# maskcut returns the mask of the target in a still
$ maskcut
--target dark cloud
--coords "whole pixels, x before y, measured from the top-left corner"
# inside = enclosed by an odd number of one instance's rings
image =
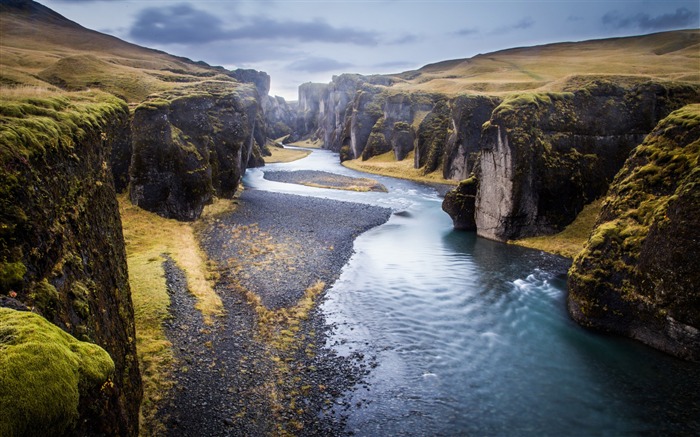
[[[220,40],[227,38],[227,33],[223,28],[223,22],[217,17],[207,12],[195,9],[190,4],[182,4],[165,8],[147,8],[142,10],[130,31],[130,36],[135,39],[141,41],[167,44],[180,43],[184,44],[191,43],[205,43]]]
[[[373,32],[363,31],[352,28],[337,28],[332,26],[320,19],[315,19],[309,22],[289,21],[278,21],[257,15],[248,25],[230,31],[229,35],[233,38],[258,39],[286,39],[290,38],[304,42],[318,42],[349,43],[359,45],[378,45],[378,35]]]
[[[700,24],[700,17],[698,12],[690,10],[686,8],[679,8],[673,13],[668,13],[652,17],[648,14],[644,13],[640,13],[632,15],[624,15],[617,11],[612,11],[605,14],[602,18],[602,22],[605,27],[618,29],[629,28],[638,28],[644,30],[664,30],[691,27],[698,27]]]
[[[130,32],[130,36],[139,41],[154,43],[171,44],[206,43],[215,41],[243,39],[248,40],[294,40],[304,42],[348,43],[358,45],[373,46],[378,44],[378,34],[352,28],[334,27],[319,18],[307,22],[295,21],[279,21],[260,16],[252,17],[245,20],[246,24],[235,28],[225,28],[222,20],[207,12],[196,9],[187,3],[175,6],[160,8],[147,8],[141,11]]]
[[[345,69],[354,65],[350,63],[340,62],[334,59],[319,57],[310,57],[290,63],[287,67],[289,70],[300,71],[312,73],[323,72]]]

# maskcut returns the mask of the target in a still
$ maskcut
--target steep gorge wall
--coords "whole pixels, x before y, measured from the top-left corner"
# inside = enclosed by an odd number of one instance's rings
[[[341,160],[361,158],[365,160],[393,150],[395,159],[402,160],[414,152],[414,167],[423,169],[425,173],[440,171],[446,179],[458,180],[467,178],[473,172],[478,156],[482,124],[489,119],[491,112],[500,102],[499,98],[482,96],[469,96],[449,97],[440,93],[402,92],[391,91],[390,86],[395,80],[386,76],[365,76],[353,74],[336,75],[328,85],[312,88],[307,84],[300,87],[300,102],[304,101],[305,110],[300,107],[305,119],[312,119],[316,122],[297,125],[299,136],[311,135],[322,139],[324,148],[341,153]],[[314,132],[304,131],[311,125]]]
[[[573,319],[585,326],[632,337],[654,347],[683,358],[700,361],[700,259],[700,178],[700,104],[682,108],[661,121],[629,158],[613,181],[594,230],[584,250],[577,256],[569,273],[568,309]]]
[[[261,151],[265,143],[265,123],[257,92],[254,88],[244,85],[231,86],[226,84],[211,83],[198,90],[172,95],[163,95],[146,101],[136,108],[133,118],[133,155],[131,165],[130,196],[132,203],[163,216],[184,220],[193,220],[200,215],[205,205],[211,202],[213,196],[228,197],[233,196],[247,167],[263,165]]]
[[[121,225],[110,165],[112,147],[129,136],[129,113],[125,102],[106,94],[89,91],[68,97],[60,95],[4,102],[0,109],[0,277],[0,306],[32,310],[80,340],[97,344],[107,351],[114,363],[114,373],[109,380],[90,387],[80,387],[79,421],[67,424],[66,433],[80,435],[137,435],[141,385],[135,346],[134,320]],[[27,418],[40,427],[41,417]],[[37,394],[37,399],[48,399]]]
[[[481,236],[501,241],[556,232],[572,221],[585,204],[603,195],[630,152],[659,121],[673,110],[700,99],[699,90],[694,86],[645,82],[623,85],[607,80],[595,80],[574,92],[552,93],[533,93],[511,96],[495,109],[482,134],[475,213],[477,232]]]

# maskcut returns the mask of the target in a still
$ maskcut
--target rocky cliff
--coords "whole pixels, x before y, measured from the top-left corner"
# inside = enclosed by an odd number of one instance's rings
[[[292,134],[296,125],[298,107],[297,102],[287,102],[283,97],[277,96],[264,96],[262,99],[262,107],[265,117],[265,123],[267,127],[267,136],[272,140],[287,136]]]
[[[608,78],[591,80],[583,84],[578,83],[568,91],[553,93],[525,93],[509,96],[496,108],[483,128],[478,172],[479,190],[476,197],[475,218],[478,234],[491,239],[502,240],[552,233],[560,230],[574,219],[584,205],[605,193],[609,183],[620,168],[631,151],[658,122],[673,110],[700,99],[699,87],[689,85]]]
[[[188,220],[197,218],[205,205],[211,202],[213,196],[230,197],[234,194],[247,167],[263,165],[261,153],[266,138],[258,132],[264,129],[264,120],[256,89],[249,85],[234,85],[218,82],[205,82],[192,89],[179,90],[173,93],[164,93],[147,100],[137,107],[133,116],[133,154],[130,173],[131,177],[130,194],[131,201],[138,206],[166,217]]]
[[[700,154],[700,104],[682,108],[661,121],[629,158],[613,181],[594,230],[584,250],[577,256],[569,273],[568,309],[574,319],[585,326],[628,336],[680,357],[700,361],[700,258]]]
[[[3,94],[0,118],[0,306],[32,310],[79,340],[97,344],[110,355],[114,370],[107,381],[100,377],[92,381],[89,387],[81,386],[75,414],[81,419],[65,422],[65,434],[88,435],[137,435],[141,385],[135,346],[134,320],[122,233],[110,162],[113,146],[129,135],[129,111],[124,101],[102,92],[64,93],[47,91],[41,96],[24,97],[21,91]],[[50,418],[41,420],[38,412],[27,421],[50,420],[32,425],[51,429]],[[21,406],[26,414],[31,414],[36,404]],[[68,385],[59,389],[72,392],[79,388]],[[35,365],[30,360],[25,363],[27,370]],[[35,399],[46,399],[43,394],[37,393]]]

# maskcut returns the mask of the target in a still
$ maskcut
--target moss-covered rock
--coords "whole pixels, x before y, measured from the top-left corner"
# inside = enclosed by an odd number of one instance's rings
[[[641,142],[661,118],[686,104],[700,100],[700,90],[693,85],[625,80],[616,81],[612,79],[591,79],[576,90],[556,93],[523,93],[508,97],[494,110],[491,118],[484,126],[481,144],[480,167],[480,191],[477,197],[477,225],[481,236],[499,240],[505,240],[558,232],[571,222],[587,203],[604,194],[609,184],[633,148]]]
[[[442,209],[451,216],[455,230],[476,231],[475,212],[475,200],[478,188],[477,177],[473,176],[460,182],[456,188],[447,192],[442,204]]]
[[[78,339],[97,343],[111,355],[115,366],[113,386],[105,388],[105,401],[80,412],[77,434],[136,435],[138,430],[138,413],[141,397],[141,385],[135,347],[135,329],[121,225],[109,161],[113,144],[129,129],[129,111],[124,101],[102,92],[61,93],[47,92],[37,95],[29,93],[3,94],[0,109],[0,287],[1,303],[17,308],[20,302]]]
[[[0,423],[0,435],[7,437],[57,435],[72,435],[77,432],[81,411],[107,402],[108,390],[115,368],[114,363],[107,352],[95,344],[79,341],[37,314],[17,311],[7,308],[0,308],[0,409],[2,416]]]
[[[189,90],[179,90],[175,93],[163,94],[146,101],[136,108],[133,118],[133,156],[131,170],[130,198],[134,204],[163,216],[183,220],[192,220],[198,217],[206,204],[210,203],[214,195],[225,198],[233,196],[242,176],[249,164],[263,165],[259,142],[265,137],[258,138],[259,130],[265,128],[257,93],[253,86],[211,82],[200,84]]]
[[[573,318],[585,326],[630,336],[652,346],[683,358],[700,361],[700,257],[700,178],[700,104],[684,107],[665,118],[633,153],[613,181],[594,230],[585,248],[576,258],[569,272],[568,309]]]

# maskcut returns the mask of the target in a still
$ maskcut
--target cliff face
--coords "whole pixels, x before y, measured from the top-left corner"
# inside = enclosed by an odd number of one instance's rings
[[[359,158],[366,159],[392,151],[396,160],[402,160],[414,152],[414,167],[423,169],[425,173],[441,171],[446,179],[461,180],[470,176],[478,158],[482,124],[489,119],[491,113],[501,100],[495,97],[477,96],[449,97],[443,94],[415,92],[407,93],[389,91],[391,86],[397,79],[385,76],[366,76],[346,74],[334,77],[329,85],[313,87],[309,84],[300,86],[300,121],[297,126],[298,137],[313,135],[323,140],[323,147],[341,153],[341,160]]]
[[[622,85],[606,80],[596,80],[573,92],[529,94],[520,94],[508,98],[495,109],[489,121],[484,127],[479,164],[479,190],[476,200],[476,225],[480,235],[497,241],[556,232],[572,221],[585,204],[602,195],[630,152],[659,121],[673,110],[698,99],[698,90],[690,86],[645,82]]]
[[[141,384],[135,347],[134,323],[121,226],[110,164],[110,156],[115,143],[129,135],[129,113],[125,102],[97,91],[66,95],[60,93],[34,98],[18,97],[0,104],[0,261],[0,305],[16,308],[29,308],[80,340],[95,343],[108,352],[114,363],[114,371],[108,384],[81,394],[78,406],[81,420],[70,425],[75,434],[136,435],[138,428],[138,414],[141,397]]]
[[[296,102],[288,103],[283,97],[277,96],[264,96],[262,99],[262,109],[265,116],[265,123],[267,127],[267,136],[272,139],[277,139],[292,134],[295,126],[298,106]]]
[[[628,159],[612,184],[595,228],[584,250],[577,256],[569,273],[568,309],[574,319],[585,326],[626,335],[680,357],[700,361],[700,259],[697,255],[700,251],[700,105],[690,105],[673,113],[660,122]]]
[[[322,106],[325,102],[323,97],[328,86],[324,84],[314,83],[306,83],[299,86],[299,99],[298,99],[296,120],[294,128],[293,140],[312,138],[318,134],[319,123],[322,110]]]
[[[132,203],[163,216],[185,220],[193,220],[200,215],[205,204],[211,202],[212,196],[231,197],[236,191],[241,177],[248,166],[263,165],[261,153],[265,138],[255,132],[264,129],[264,121],[256,90],[244,85],[233,87],[227,84],[208,83],[197,90],[175,95],[166,95],[146,101],[135,110],[133,118],[133,154],[131,166],[130,196]]]

